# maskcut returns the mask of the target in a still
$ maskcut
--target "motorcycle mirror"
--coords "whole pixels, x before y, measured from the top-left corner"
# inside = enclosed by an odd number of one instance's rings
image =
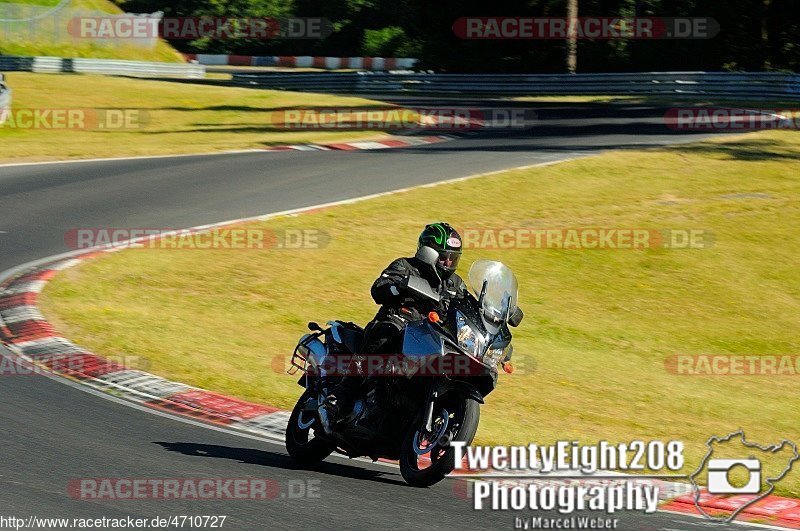
[[[506,300],[506,314],[504,317],[503,322],[507,323],[509,322],[511,313],[510,308],[511,300],[511,296],[509,295]]]
[[[431,266],[435,266],[439,258],[439,253],[434,249],[428,246],[420,246],[416,253],[415,257],[419,260]]]

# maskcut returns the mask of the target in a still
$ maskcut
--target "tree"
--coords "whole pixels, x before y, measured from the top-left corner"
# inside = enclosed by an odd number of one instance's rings
[[[333,23],[334,33],[324,40],[219,40],[180,41],[173,43],[183,51],[264,55],[318,55],[349,56],[370,55],[419,57],[422,68],[453,72],[520,72],[541,73],[573,71],[590,72],[680,70],[725,70],[800,69],[800,0],[495,0],[490,4],[480,0],[273,0],[117,0],[126,10],[134,12],[164,11],[167,16],[286,17],[325,17]],[[720,33],[712,39],[658,40],[592,39],[544,40],[468,40],[459,38],[453,31],[454,22],[460,17],[494,16],[575,18],[580,17],[712,17],[720,24]]]
[[[578,47],[577,34],[574,33],[569,36],[568,43],[567,70],[571,73],[576,73],[577,69],[577,59]],[[577,20],[579,15],[578,4],[578,0],[568,0],[567,16],[568,20],[573,21]]]

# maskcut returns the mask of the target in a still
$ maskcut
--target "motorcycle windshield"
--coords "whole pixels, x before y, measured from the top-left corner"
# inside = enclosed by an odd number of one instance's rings
[[[486,287],[482,303],[482,313],[487,324],[494,328],[498,326],[504,319],[516,310],[518,294],[518,282],[512,270],[499,261],[479,260],[472,265],[468,274],[470,286],[479,298],[485,283]]]

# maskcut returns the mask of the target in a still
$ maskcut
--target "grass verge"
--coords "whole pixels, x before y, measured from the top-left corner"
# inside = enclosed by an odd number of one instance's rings
[[[680,439],[686,443],[687,473],[696,468],[708,437],[744,428],[749,438],[765,445],[784,437],[800,442],[798,376],[679,376],[665,368],[665,360],[676,354],[800,354],[800,275],[796,264],[800,249],[800,145],[794,132],[764,132],[671,148],[613,152],[549,167],[512,171],[475,180],[412,191],[314,213],[255,224],[271,230],[318,229],[330,236],[330,244],[321,249],[245,251],[129,250],[94,260],[58,276],[43,292],[43,311],[64,334],[100,354],[141,357],[143,367],[163,376],[259,402],[290,408],[300,393],[294,379],[280,371],[308,320],[347,319],[365,323],[377,310],[368,296],[371,282],[392,258],[411,253],[422,223],[440,218],[461,227],[484,227],[706,229],[714,232],[715,245],[704,249],[591,250],[471,249],[462,262],[483,258],[501,259],[517,272],[527,319],[515,334],[515,357],[520,370],[512,376],[501,375],[498,389],[488,398],[478,435],[478,443],[546,443],[561,440],[628,442],[633,439]],[[800,497],[800,471],[796,470],[778,485],[777,493]],[[379,230],[381,245],[365,245]]]
[[[166,62],[184,62],[183,56],[165,41],[159,39],[154,48],[122,44],[118,42],[73,38],[68,37],[67,24],[72,17],[81,16],[94,12],[113,14],[120,14],[124,11],[112,2],[107,0],[72,0],[68,6],[53,16],[46,16],[34,23],[26,22],[7,22],[0,29],[0,54],[5,55],[34,56],[51,56],[71,58],[100,58]],[[15,20],[29,18],[37,13],[24,8],[20,10],[8,11],[8,7],[2,4],[18,4],[28,6],[55,7],[59,0],[0,0],[0,12]]]
[[[13,109],[87,109],[90,116],[108,109],[123,109],[136,111],[132,127],[112,128],[99,128],[91,118],[86,120],[88,128],[67,128],[21,127],[12,119],[0,126],[1,160],[10,162],[52,160],[75,158],[194,153],[256,148],[280,144],[348,140],[380,136],[376,131],[321,130],[291,131],[270,124],[270,113],[281,109],[316,106],[367,107],[384,104],[360,98],[275,91],[257,91],[240,88],[196,85],[171,82],[91,75],[11,73],[6,76],[8,85],[13,89]]]

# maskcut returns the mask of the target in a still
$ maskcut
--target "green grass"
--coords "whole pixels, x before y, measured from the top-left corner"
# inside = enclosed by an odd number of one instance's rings
[[[613,152],[549,167],[520,170],[438,187],[421,189],[296,217],[287,217],[257,224],[272,229],[324,229],[332,240],[324,249],[247,251],[130,250],[99,258],[60,275],[43,292],[43,310],[61,332],[96,352],[116,356],[143,356],[150,371],[194,385],[289,409],[301,391],[281,369],[308,320],[348,319],[364,323],[377,311],[369,296],[370,283],[393,257],[413,253],[416,234],[425,222],[442,218],[459,227],[584,227],[701,228],[715,232],[715,246],[700,250],[470,250],[463,259],[464,269],[475,259],[492,258],[508,263],[520,279],[520,302],[528,317],[515,334],[517,374],[501,375],[498,389],[487,398],[477,443],[547,443],[562,439],[625,441],[636,439],[684,440],[689,473],[703,455],[706,438],[744,428],[749,438],[764,444],[784,438],[800,442],[798,376],[678,376],[665,370],[664,360],[675,354],[800,354],[800,271],[800,144],[795,132],[765,132],[671,148]],[[776,492],[800,497],[800,472],[794,470]]]
[[[33,161],[77,158],[210,152],[237,149],[259,148],[277,144],[325,141],[339,141],[380,136],[376,131],[297,131],[283,130],[270,124],[271,111],[276,109],[315,106],[370,107],[380,103],[359,98],[277,91],[256,91],[240,88],[210,86],[92,75],[11,73],[6,76],[8,84],[14,91],[13,103],[14,109],[136,109],[140,111],[142,127],[129,129],[75,129],[13,128],[10,121],[0,128],[0,142],[3,146],[0,161]]]
[[[83,12],[97,11],[112,14],[120,14],[124,11],[109,0],[72,0],[65,10],[61,11],[57,18],[45,17],[35,25],[35,36],[31,37],[32,31],[29,23],[17,23],[5,24],[0,29],[0,55],[39,56],[51,56],[73,58],[94,58],[119,59],[164,62],[184,62],[183,56],[165,41],[159,40],[153,49],[139,46],[83,39],[72,39],[68,37],[67,26],[69,19]],[[56,6],[59,0],[0,0],[0,4],[21,4],[39,6]]]

